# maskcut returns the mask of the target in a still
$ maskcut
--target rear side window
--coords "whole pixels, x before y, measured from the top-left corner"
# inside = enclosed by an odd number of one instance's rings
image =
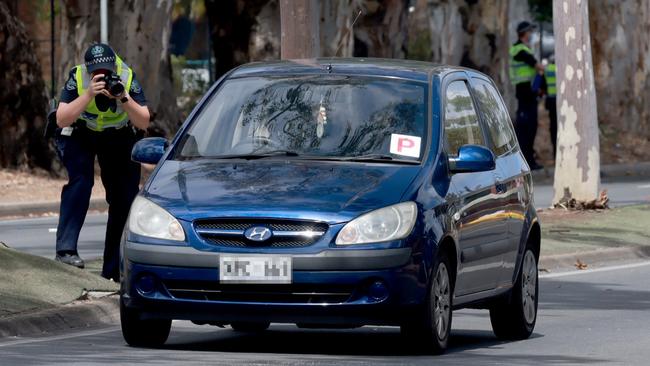
[[[465,81],[458,80],[448,84],[445,96],[445,119],[444,123],[445,133],[445,142],[447,150],[450,156],[457,156],[459,148],[463,145],[469,144],[484,145],[483,135],[478,121],[478,117],[471,98],[467,85]]]
[[[488,82],[481,79],[473,79],[474,91],[481,111],[486,123],[491,141],[494,147],[494,151],[495,155],[499,156],[504,154],[511,150],[517,144],[509,115],[497,90]]]

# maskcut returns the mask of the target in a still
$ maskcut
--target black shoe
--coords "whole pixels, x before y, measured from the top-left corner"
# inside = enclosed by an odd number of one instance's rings
[[[67,253],[62,255],[58,254],[56,255],[55,260],[59,262],[83,269],[85,265],[84,261],[76,254],[71,254]]]

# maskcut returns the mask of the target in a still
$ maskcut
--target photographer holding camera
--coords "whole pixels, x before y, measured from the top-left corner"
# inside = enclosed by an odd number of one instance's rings
[[[135,77],[135,73],[105,44],[93,44],[85,52],[85,63],[75,66],[70,72],[69,77],[62,90],[60,103],[56,112],[56,144],[58,154],[68,173],[69,181],[62,189],[60,213],[56,242],[56,260],[83,269],[84,262],[77,253],[77,241],[88,210],[94,178],[94,164],[96,155],[101,169],[101,179],[106,191],[106,200],[109,205],[102,274],[105,278],[119,281],[119,249],[121,237],[131,204],[139,189],[140,165],[131,161],[131,150],[141,131],[146,130],[149,124],[150,116],[143,91]]]

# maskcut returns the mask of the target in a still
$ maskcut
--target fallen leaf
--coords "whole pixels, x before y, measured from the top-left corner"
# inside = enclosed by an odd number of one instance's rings
[[[579,270],[583,270],[587,269],[588,265],[585,263],[584,263],[579,259],[577,259],[575,264],[573,265]]]

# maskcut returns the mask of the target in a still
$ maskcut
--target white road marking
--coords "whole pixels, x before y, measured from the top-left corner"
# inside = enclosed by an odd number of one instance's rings
[[[585,274],[596,273],[610,271],[628,269],[646,266],[650,265],[650,260],[645,262],[628,264],[591,269],[570,271],[564,272],[539,275],[539,278],[554,278]]]
[[[57,232],[57,228],[49,228],[48,231],[50,233],[55,233]]]
[[[650,188],[650,184],[645,184],[647,185],[640,185],[636,188],[642,189],[646,189]]]
[[[52,336],[46,337],[42,337],[27,339],[19,339],[14,341],[4,342],[0,342],[0,348],[9,346],[26,344],[47,342],[52,341],[69,339],[86,336],[91,336],[114,332],[119,331],[121,327],[117,326],[110,326],[112,327],[96,330],[92,330],[59,335]]]

